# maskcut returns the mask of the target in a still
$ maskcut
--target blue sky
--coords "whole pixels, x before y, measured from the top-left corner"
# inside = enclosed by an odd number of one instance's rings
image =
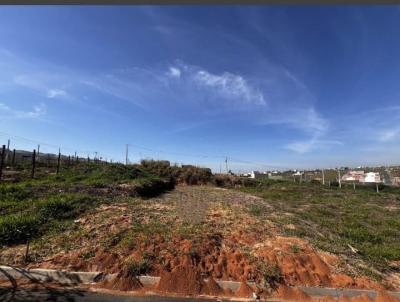
[[[303,168],[389,164],[400,164],[400,8],[393,6],[287,6],[145,6],[102,6],[4,7],[0,7],[0,138],[5,144],[10,134],[13,147],[33,149],[38,141],[46,143],[40,146],[43,151],[55,152],[60,145],[64,153],[72,153],[76,149],[82,157],[96,152],[109,159],[124,161],[125,145],[130,143],[129,156],[131,161],[147,158],[164,158],[176,163],[192,163],[210,167],[217,171],[227,155],[230,169],[241,170],[295,167]]]

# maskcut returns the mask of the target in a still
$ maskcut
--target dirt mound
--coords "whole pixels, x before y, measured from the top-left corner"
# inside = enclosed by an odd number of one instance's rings
[[[170,292],[182,294],[187,295],[195,295],[200,294],[205,285],[200,273],[195,266],[189,265],[181,265],[174,268],[171,272],[165,271],[161,273],[160,280],[157,286],[157,290],[164,292]]]
[[[227,297],[232,296],[234,295],[233,291],[229,288],[224,288],[223,290],[224,296],[229,296]]]
[[[100,283],[99,287],[107,288],[107,289],[123,291],[131,291],[139,289],[143,287],[143,286],[139,280],[136,276],[129,275],[129,274],[123,271],[121,271],[116,277],[111,280],[106,280]]]
[[[400,299],[397,298],[392,296],[385,291],[378,291],[377,296],[375,298],[375,302],[400,302]]]
[[[274,297],[279,298],[285,300],[292,301],[305,302],[312,301],[312,298],[308,295],[299,289],[290,287],[285,285],[280,285],[273,295]]]
[[[276,263],[281,270],[285,284],[293,286],[299,285],[312,286],[319,286],[345,288],[382,289],[382,287],[377,283],[365,277],[353,278],[344,274],[335,274],[335,269],[338,264],[338,257],[327,253],[317,251],[307,242],[298,238],[276,236],[276,237],[258,244],[254,248],[255,255],[260,258],[269,263]]]
[[[244,298],[248,298],[252,297],[252,295],[254,291],[247,283],[248,282],[242,281],[239,288],[236,292],[236,296]]]
[[[208,281],[205,285],[203,291],[203,293],[208,295],[215,296],[221,295],[225,292],[223,290],[218,284],[213,277],[210,277]]]

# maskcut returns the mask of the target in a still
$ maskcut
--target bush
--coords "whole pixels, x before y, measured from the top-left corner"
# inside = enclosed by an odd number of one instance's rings
[[[202,168],[190,165],[183,165],[180,167],[175,165],[171,166],[169,161],[142,160],[140,165],[142,169],[150,174],[163,178],[167,178],[177,183],[183,183],[191,185],[204,184],[209,183],[213,181],[213,175],[210,169],[206,168]]]
[[[129,276],[135,277],[148,273],[151,269],[152,266],[150,261],[148,259],[144,259],[138,262],[134,260],[128,260],[125,264],[124,270],[126,275]]]
[[[38,205],[40,216],[44,219],[42,220],[55,219],[64,219],[73,216],[74,208],[73,204],[69,201],[64,199],[49,199],[51,200],[47,200],[39,202]]]
[[[65,219],[72,218],[77,216],[91,206],[92,206],[96,199],[84,196],[57,196],[38,202],[37,206],[39,214],[43,222],[44,222],[50,219],[55,219],[60,220]]]
[[[280,283],[283,281],[283,276],[280,267],[276,264],[267,263],[263,263],[259,265],[258,269],[261,273],[263,277],[264,285],[264,286],[274,288]]]
[[[40,219],[35,215],[29,216],[31,215],[12,215],[0,218],[0,244],[3,245],[22,243],[34,236],[38,233],[40,225]]]
[[[158,195],[166,191],[171,190],[173,189],[175,185],[173,179],[165,180],[157,178],[142,178],[135,181],[136,185],[134,190],[134,194],[136,194],[142,197],[153,197]]]
[[[244,178],[232,175],[216,175],[213,179],[213,183],[218,187],[222,187],[231,188],[237,186],[249,187],[253,187],[259,185],[261,181],[253,180],[255,179]]]

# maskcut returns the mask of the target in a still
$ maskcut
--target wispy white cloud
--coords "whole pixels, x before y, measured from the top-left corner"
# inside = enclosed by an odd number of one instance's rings
[[[203,107],[205,111],[211,106],[215,112],[220,108],[226,109],[231,108],[234,102],[236,108],[252,105],[267,105],[263,92],[249,81],[250,80],[243,75],[227,72],[223,72],[219,74],[212,73],[203,68],[187,64],[180,61],[167,67],[163,66],[150,68],[130,68],[113,70],[106,73],[87,77],[81,83],[99,91],[109,94],[121,99],[126,100],[143,108],[151,106],[154,111],[156,103],[166,99],[177,104],[184,101],[186,105],[208,103]]]
[[[295,140],[285,145],[284,148],[298,153],[305,153],[313,151],[322,147],[329,147],[342,144],[340,140],[326,140],[324,138],[330,127],[329,121],[323,117],[318,112],[312,105],[307,107],[299,107],[287,108],[282,110],[267,112],[261,121],[261,124],[268,125],[268,124],[285,126],[301,132],[301,136],[307,135],[308,138],[300,140]],[[301,104],[297,104],[298,107]]]
[[[387,129],[382,129],[377,131],[377,137],[376,135],[377,140],[381,141],[382,142],[391,142],[399,138],[400,136],[400,128],[398,127],[395,127]]]
[[[42,73],[40,74],[20,74],[14,77],[13,81],[17,85],[25,87],[36,91],[42,95],[52,99],[57,98],[64,98],[68,97],[68,93],[64,89],[56,88],[54,87],[53,81],[51,74],[46,74]]]
[[[205,70],[199,70],[192,75],[194,80],[198,85],[213,89],[214,89],[221,95],[228,98],[233,99],[240,100],[246,103],[250,104],[252,103],[258,105],[266,105],[263,93],[258,89],[249,84],[247,80],[243,76],[226,72],[219,74],[213,74]]]
[[[181,70],[179,68],[175,67],[170,67],[167,73],[167,76],[174,78],[180,78],[181,74]]]
[[[50,98],[65,97],[67,96],[67,92],[65,90],[59,89],[49,89],[47,92],[47,97]]]
[[[10,107],[3,103],[0,103],[0,115],[4,118],[11,118],[22,119],[31,118],[33,119],[38,118],[46,114],[46,108],[45,104],[41,103],[33,107],[33,110],[27,111],[23,111],[14,109]]]
[[[301,141],[297,141],[290,143],[285,146],[286,149],[302,154],[313,151],[321,149],[330,147],[336,145],[342,145],[344,144],[340,141],[332,140],[324,140],[315,138],[311,138],[311,139]]]

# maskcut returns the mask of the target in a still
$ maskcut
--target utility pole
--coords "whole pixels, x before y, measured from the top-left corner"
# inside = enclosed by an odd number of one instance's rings
[[[338,170],[338,179],[339,187],[341,190],[341,181],[340,168]]]
[[[324,169],[322,169],[322,184],[325,185],[325,180],[324,173]]]
[[[128,156],[129,148],[128,150],[129,146],[130,145],[126,144],[126,152],[125,165],[128,165]]]

